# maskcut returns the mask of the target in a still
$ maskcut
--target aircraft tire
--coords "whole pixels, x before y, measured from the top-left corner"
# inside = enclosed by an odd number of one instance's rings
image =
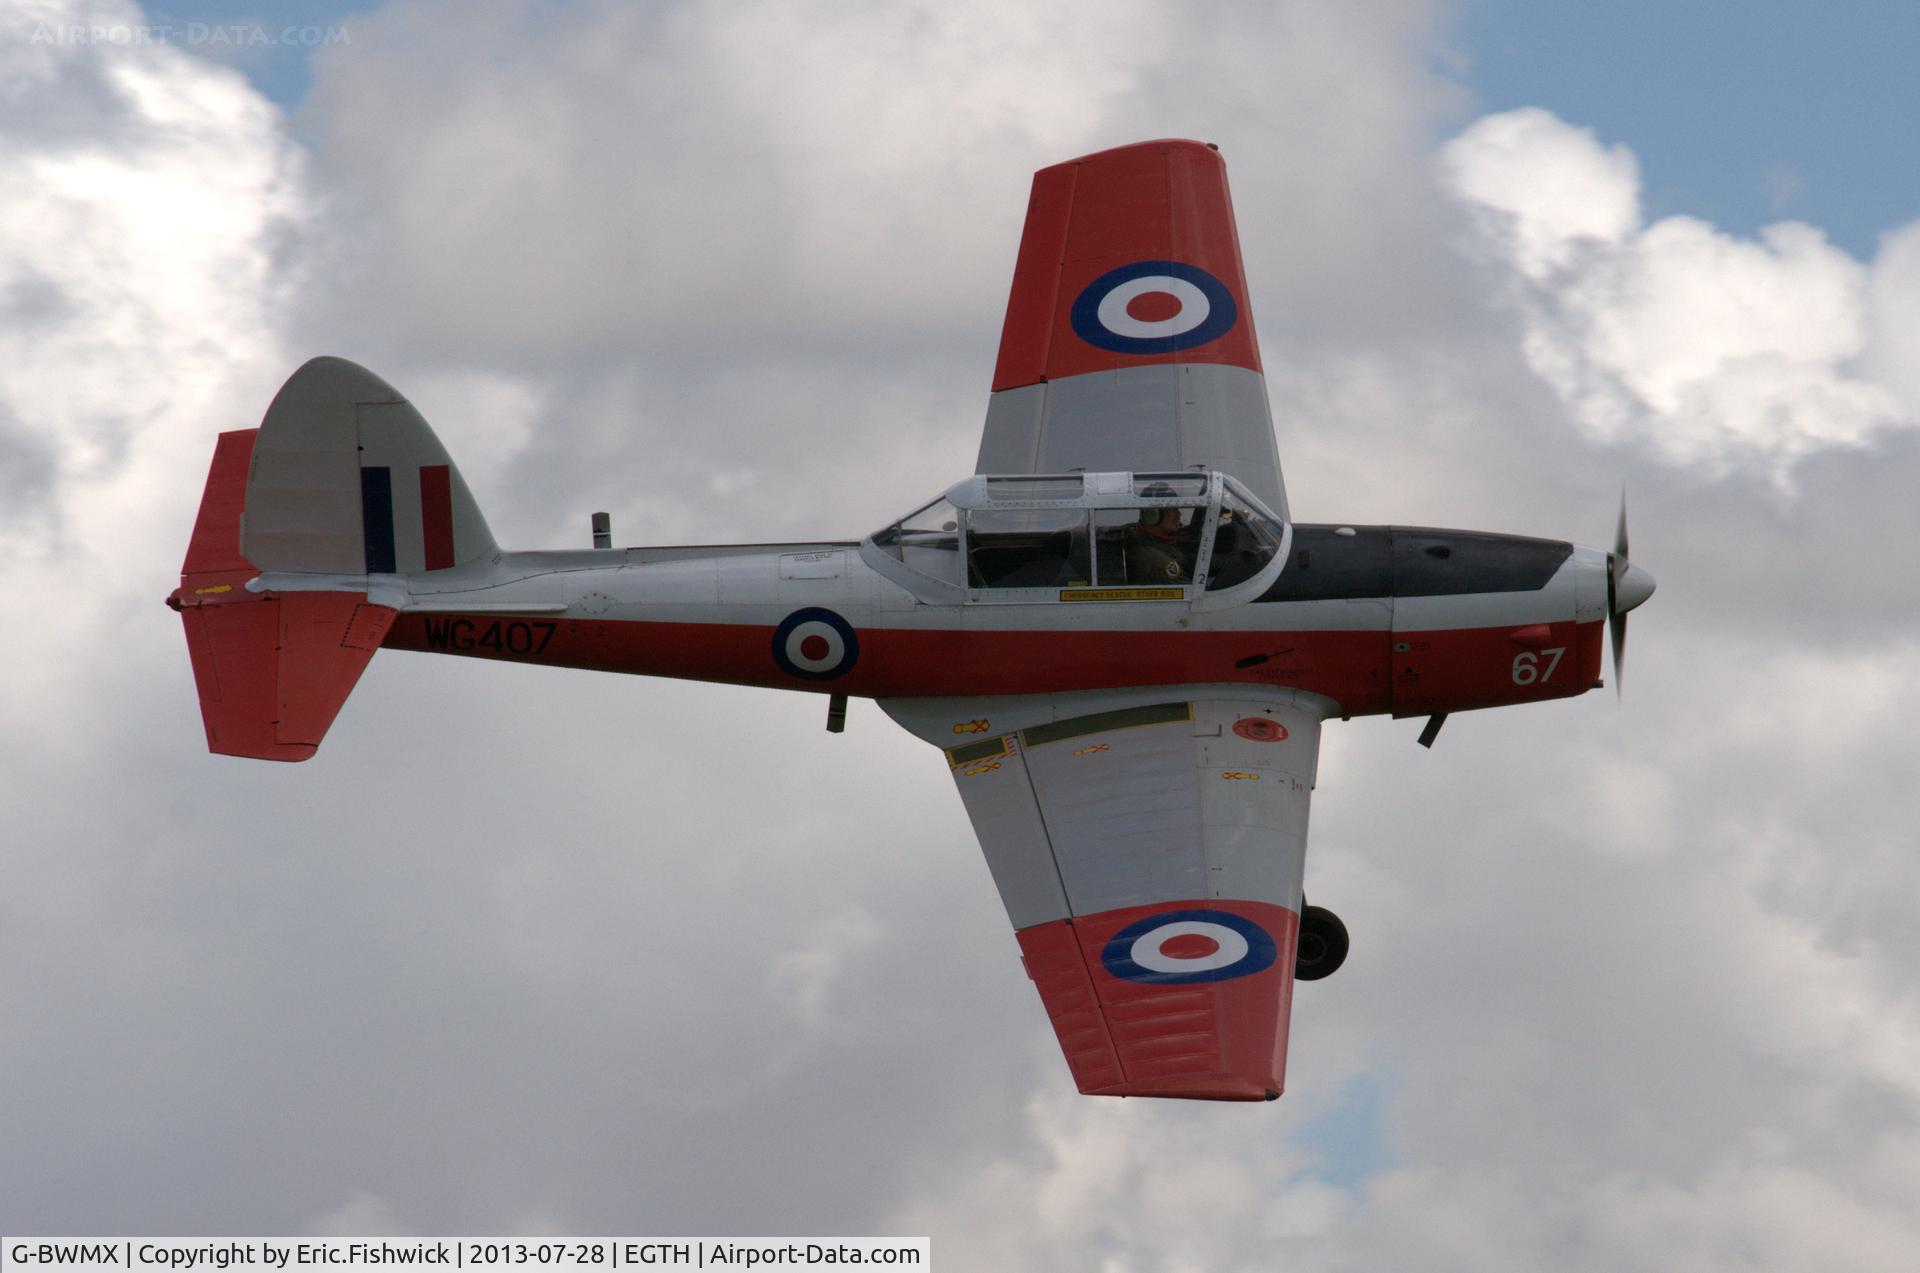
[[[1297,980],[1319,980],[1331,975],[1343,964],[1349,949],[1349,934],[1343,922],[1332,910],[1312,905],[1303,905],[1297,946],[1295,975]]]

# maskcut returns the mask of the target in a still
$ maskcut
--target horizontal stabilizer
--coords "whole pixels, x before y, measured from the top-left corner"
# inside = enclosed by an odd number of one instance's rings
[[[365,594],[345,592],[252,593],[245,584],[259,573],[237,547],[248,471],[257,429],[221,434],[178,588],[167,600],[183,620],[209,748],[215,753],[294,762],[311,757],[394,620],[395,610],[367,603]]]

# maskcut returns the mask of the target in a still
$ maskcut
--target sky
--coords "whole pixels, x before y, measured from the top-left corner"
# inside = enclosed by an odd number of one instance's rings
[[[1666,22],[1575,6],[1279,3],[1190,10],[1148,3],[413,3],[291,6],[269,22],[238,7],[9,0],[0,31],[0,580],[13,657],[0,707],[0,1231],[15,1233],[929,1233],[941,1269],[1906,1270],[1920,1246],[1920,808],[1909,761],[1920,704],[1904,548],[1920,529],[1920,190],[1890,147],[1914,132],[1915,96],[1897,71],[1916,25],[1898,6],[1850,5],[1813,26],[1781,4]],[[1307,889],[1354,933],[1347,965],[1297,994],[1286,1096],[1262,1107],[1096,1100],[1075,1094],[942,763],[865,702],[830,736],[817,697],[390,654],[377,656],[315,760],[286,767],[206,755],[171,589],[217,431],[252,425],[291,369],[320,352],[359,360],[407,392],[457,458],[499,540],[516,548],[586,546],[596,508],[627,544],[856,537],[971,471],[1031,171],[1074,155],[1153,135],[1217,141],[1228,161],[1290,502],[1301,519],[1457,526],[1607,543],[1622,486],[1657,596],[1635,615],[1625,693],[1453,718],[1430,754],[1411,720],[1329,724],[1314,802]],[[261,30],[265,45],[216,43],[222,24]]]

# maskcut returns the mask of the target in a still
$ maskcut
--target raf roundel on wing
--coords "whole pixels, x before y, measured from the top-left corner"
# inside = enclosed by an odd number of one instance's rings
[[[1262,926],[1241,915],[1218,909],[1194,909],[1162,912],[1134,922],[1116,934],[1104,947],[1101,963],[1109,973],[1123,980],[1163,986],[1228,980],[1260,973],[1275,963],[1279,945]]]
[[[1238,308],[1228,287],[1207,271],[1185,263],[1164,260],[1135,262],[1110,271],[1090,283],[1075,300],[1069,314],[1072,327],[1081,338],[1096,347],[1123,354],[1152,355],[1198,347],[1224,336],[1237,323]]]

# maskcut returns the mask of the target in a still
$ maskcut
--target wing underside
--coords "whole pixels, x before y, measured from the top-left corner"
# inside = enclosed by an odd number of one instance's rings
[[[1224,164],[1214,148],[1191,141],[1153,141],[1111,150],[1043,169],[1034,178],[976,471],[982,473],[1219,469],[1237,477],[1273,510],[1286,517],[1285,498]]]
[[[1184,697],[1174,688],[1163,702],[1070,718],[952,747],[947,758],[1033,978],[1081,1092],[1249,1100],[1273,1099],[1282,1089],[1308,811],[1321,717],[1288,699]]]

